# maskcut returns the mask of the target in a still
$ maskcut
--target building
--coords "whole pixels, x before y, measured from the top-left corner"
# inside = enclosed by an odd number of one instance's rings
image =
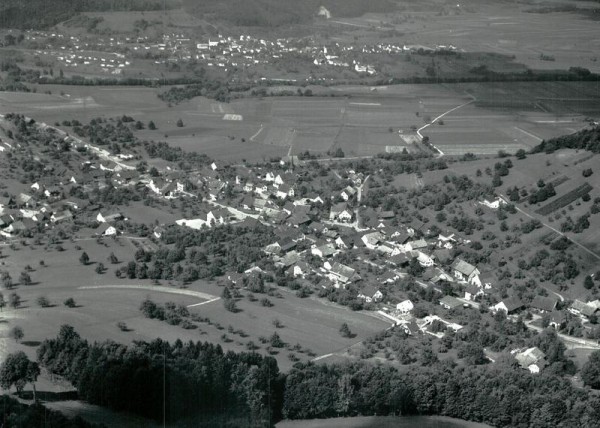
[[[444,296],[439,302],[441,306],[448,310],[463,306],[463,302],[462,302],[456,298],[451,296]]]
[[[545,354],[537,347],[532,347],[534,348],[529,348],[524,351],[515,353],[515,358],[521,367],[530,371],[530,372],[535,374],[540,372],[546,364],[545,358]]]

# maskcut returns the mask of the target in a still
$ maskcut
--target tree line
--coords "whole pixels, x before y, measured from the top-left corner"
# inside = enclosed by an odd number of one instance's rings
[[[69,326],[62,326],[57,338],[44,341],[38,351],[38,361],[51,373],[61,375],[76,386],[82,399],[117,410],[130,411],[156,420],[183,421],[199,426],[232,423],[236,426],[263,426],[274,423],[282,418],[299,419],[363,415],[441,415],[488,423],[498,427],[518,426],[527,427],[595,427],[600,417],[600,398],[586,390],[574,387],[569,380],[562,377],[563,370],[545,370],[536,376],[520,368],[514,358],[503,353],[494,364],[478,364],[458,365],[452,361],[428,360],[427,364],[411,365],[409,370],[402,370],[391,366],[352,362],[330,364],[296,363],[288,374],[281,374],[274,359],[253,353],[224,352],[219,345],[176,341],[173,345],[159,339],[149,342],[135,342],[129,347],[110,341],[91,344],[84,340]],[[585,377],[593,386],[597,386],[600,358],[596,355],[586,366]],[[539,340],[539,345],[553,359],[552,341]]]

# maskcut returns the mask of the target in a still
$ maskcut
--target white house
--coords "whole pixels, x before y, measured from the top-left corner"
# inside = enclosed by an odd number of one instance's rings
[[[457,258],[451,266],[454,275],[459,281],[463,281],[471,283],[476,283],[477,285],[481,285],[481,281],[479,280],[479,276],[481,272],[474,266],[466,262],[461,259]]]
[[[396,310],[403,314],[407,314],[408,313],[414,309],[414,305],[412,301],[410,300],[406,300],[401,302],[396,305]]]

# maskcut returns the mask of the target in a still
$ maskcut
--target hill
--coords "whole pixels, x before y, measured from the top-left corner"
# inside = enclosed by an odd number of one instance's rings
[[[71,18],[81,12],[122,11],[141,11],[160,10],[165,6],[169,8],[175,6],[177,0],[167,0],[164,6],[162,0],[120,0],[116,2],[112,0],[55,0],[50,3],[44,0],[30,0],[26,2],[18,0],[6,0],[0,3],[0,28],[39,29],[45,29]]]
[[[237,26],[268,27],[275,27],[284,25],[305,23],[310,21],[315,16],[319,6],[324,6],[335,16],[353,17],[362,15],[369,12],[388,12],[395,9],[396,3],[391,0],[372,0],[368,2],[361,0],[304,0],[300,1],[292,0],[207,0],[200,2],[193,0],[184,0],[184,8],[193,15],[206,18],[210,17],[220,21],[224,21]]]

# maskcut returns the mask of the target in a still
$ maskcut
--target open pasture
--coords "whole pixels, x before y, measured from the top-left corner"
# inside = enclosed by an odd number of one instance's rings
[[[83,234],[74,242],[66,241],[61,244],[65,251],[46,249],[42,246],[30,246],[14,250],[3,245],[3,270],[8,270],[16,284],[20,273],[29,264],[33,269],[31,276],[33,284],[28,286],[17,284],[13,291],[19,294],[24,302],[22,308],[15,310],[4,309],[4,316],[8,321],[0,331],[0,336],[14,325],[20,325],[25,330],[25,340],[35,343],[56,335],[61,324],[71,324],[83,337],[93,340],[112,339],[126,344],[134,340],[151,340],[158,337],[168,340],[199,340],[219,343],[226,349],[241,351],[246,350],[246,342],[251,341],[260,346],[259,352],[265,352],[266,345],[260,343],[259,336],[270,337],[276,330],[284,341],[292,346],[298,343],[305,349],[311,349],[317,356],[338,351],[368,336],[389,326],[389,324],[365,313],[355,312],[316,298],[301,299],[287,289],[279,289],[282,298],[270,297],[273,307],[263,307],[258,300],[252,303],[244,297],[236,303],[240,311],[234,314],[225,310],[220,298],[223,289],[214,282],[197,281],[182,289],[163,280],[158,288],[152,285],[150,280],[133,280],[115,277],[114,270],[130,260],[136,248],[132,240],[122,237],[118,241],[104,238],[102,245]],[[161,321],[148,319],[139,311],[140,303],[147,297],[162,305],[169,301],[186,306],[191,312],[210,319],[210,323],[197,323],[198,328],[187,330]],[[282,349],[276,355],[283,370],[294,364],[287,356],[292,352],[305,361],[312,358],[305,352]],[[347,322],[356,337],[344,339],[339,333],[340,325]],[[40,296],[47,296],[52,306],[45,308],[40,307],[35,300]],[[90,255],[90,264],[85,267],[77,260],[84,250]],[[68,309],[62,302],[69,297],[76,299],[77,307]],[[106,259],[112,251],[120,261],[117,265],[110,264]],[[107,269],[103,274],[96,273],[95,268],[101,261]],[[124,321],[130,331],[122,331],[115,325]],[[10,348],[23,348],[20,344],[7,342]],[[229,324],[237,332],[244,330],[243,334],[228,332]],[[283,327],[276,328],[272,322],[279,319]],[[312,334],[318,329],[323,334],[317,335]],[[265,295],[256,294],[259,300]],[[38,263],[44,259],[44,267]]]

